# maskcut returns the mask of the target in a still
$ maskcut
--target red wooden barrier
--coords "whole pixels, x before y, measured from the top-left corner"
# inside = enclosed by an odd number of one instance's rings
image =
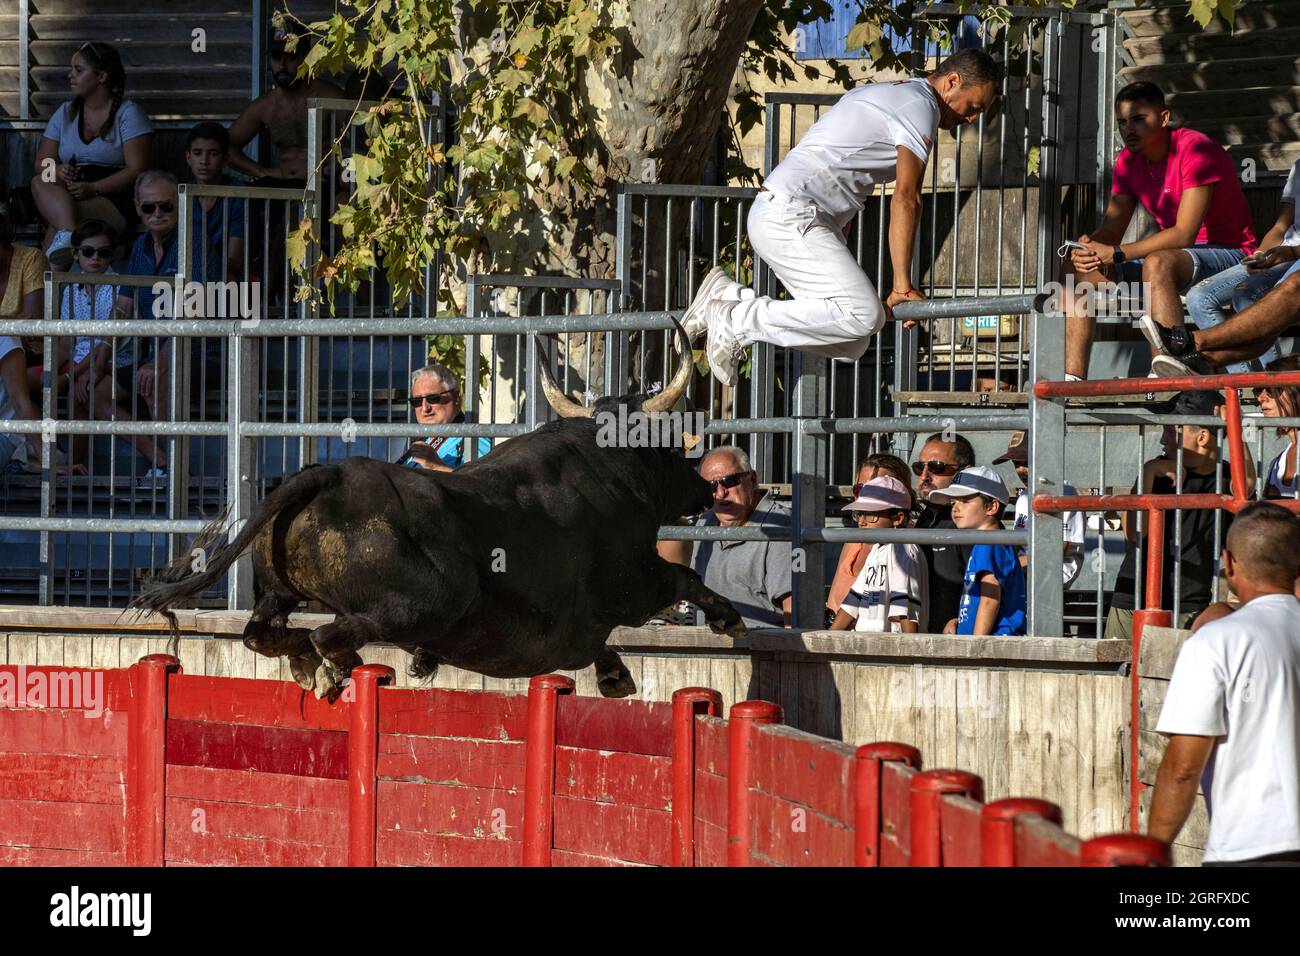
[[[557,694],[573,692],[574,683],[570,678],[554,675],[544,675],[531,679],[528,700],[528,730],[524,786],[525,798],[523,864],[534,867],[550,866],[553,837],[556,723]]]
[[[752,807],[751,790],[753,779],[755,725],[779,722],[782,718],[782,710],[778,705],[764,701],[751,700],[734,704],[730,712],[728,740],[729,758],[728,771],[727,866],[751,866],[752,828]]]
[[[1016,863],[1016,820],[1027,815],[1035,815],[1058,825],[1062,822],[1061,810],[1056,805],[1044,800],[1020,798],[1008,798],[986,805],[981,812],[981,865],[991,867],[1014,867]]]
[[[570,679],[553,675],[533,679],[528,696],[463,691],[382,689],[392,670],[371,665],[354,672],[354,693],[331,706],[287,683],[182,675],[173,659],[156,654],[123,671],[62,670],[105,677],[107,720],[34,698],[0,710],[0,828],[0,862],[162,865],[701,865],[1036,866],[1169,865],[1169,847],[1144,837],[1121,835],[1080,842],[1060,829],[1060,809],[1040,800],[1008,799],[983,807],[980,778],[960,771],[920,771],[921,753],[903,743],[874,743],[856,749],[779,725],[781,708],[761,700],[738,703],[724,722],[718,693],[698,687],[677,692],[671,705],[574,697]]]
[[[918,771],[921,767],[920,751],[909,745],[892,742],[879,742],[860,746],[856,753],[856,766],[854,782],[855,796],[855,865],[860,866],[880,866],[882,771],[882,762],[899,762]]]
[[[672,818],[672,866],[696,866],[695,809],[696,766],[696,717],[700,715],[715,716],[722,712],[722,699],[718,692],[710,689],[694,687],[675,691],[672,698],[673,715],[672,762],[673,775],[671,808]]]
[[[983,783],[977,775],[955,770],[933,770],[918,774],[912,779],[910,789],[911,837],[911,865],[915,867],[938,867],[943,865],[943,845],[941,819],[941,797],[945,794],[959,794],[980,802],[983,795]]]

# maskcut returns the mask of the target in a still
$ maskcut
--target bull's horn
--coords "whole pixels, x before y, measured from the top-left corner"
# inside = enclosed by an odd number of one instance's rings
[[[646,413],[657,413],[671,411],[688,386],[694,371],[694,366],[690,341],[684,329],[675,317],[672,317],[678,341],[679,365],[672,381],[658,394],[642,402],[641,410]]]
[[[541,349],[538,363],[542,379],[542,388],[546,399],[551,408],[562,418],[577,417],[593,417],[594,409],[575,402],[566,395],[555,380],[550,370],[550,364],[548,356]]]

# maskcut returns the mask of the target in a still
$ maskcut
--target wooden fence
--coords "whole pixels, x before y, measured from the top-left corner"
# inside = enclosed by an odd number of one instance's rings
[[[666,702],[678,687],[711,687],[719,692],[724,709],[747,699],[769,700],[782,707],[788,727],[851,744],[880,740],[900,741],[919,748],[933,766],[958,766],[983,778],[986,799],[1031,795],[1060,805],[1066,828],[1084,838],[1124,829],[1127,824],[1126,776],[1129,681],[1124,675],[1129,649],[1123,642],[1046,638],[996,638],[764,631],[735,642],[702,629],[619,629],[612,639],[639,686],[636,699]],[[111,668],[130,665],[146,654],[164,652],[167,642],[155,621],[132,622],[115,611],[88,609],[0,608],[0,663]],[[284,662],[254,654],[231,636],[242,632],[247,614],[214,611],[182,613],[181,663],[186,674],[291,680]],[[428,688],[523,692],[528,680],[495,680],[444,666]],[[397,687],[416,686],[406,678],[407,654],[396,647],[363,648],[364,660],[394,667]],[[597,696],[593,671],[571,672],[578,695]],[[295,624],[308,627],[326,619],[303,615]]]

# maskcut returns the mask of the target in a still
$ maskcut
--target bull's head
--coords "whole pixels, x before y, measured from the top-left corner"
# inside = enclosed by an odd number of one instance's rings
[[[685,391],[694,371],[689,340],[682,326],[674,316],[673,320],[678,341],[679,364],[673,378],[662,391],[642,401],[638,409],[646,415],[671,411]],[[548,362],[541,361],[542,389],[549,404],[561,418],[580,417],[592,417],[596,411],[594,407],[580,404],[567,396],[555,380],[550,371]]]

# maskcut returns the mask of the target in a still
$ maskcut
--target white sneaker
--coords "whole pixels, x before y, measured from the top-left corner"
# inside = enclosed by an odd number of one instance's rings
[[[707,304],[705,311],[708,335],[707,352],[712,374],[723,386],[734,387],[739,383],[739,363],[744,351],[729,327],[730,314],[737,302],[715,299]]]
[[[67,230],[57,231],[45,253],[51,267],[53,271],[65,272],[70,268],[73,258],[73,251],[71,245],[72,232]]]
[[[142,477],[137,484],[137,488],[144,490],[165,487],[167,480],[167,472],[165,468],[157,467],[152,467]]]
[[[706,330],[706,310],[709,303],[717,299],[732,298],[724,294],[729,286],[735,284],[721,266],[715,266],[706,274],[690,304],[683,315],[682,326],[693,344]]]

